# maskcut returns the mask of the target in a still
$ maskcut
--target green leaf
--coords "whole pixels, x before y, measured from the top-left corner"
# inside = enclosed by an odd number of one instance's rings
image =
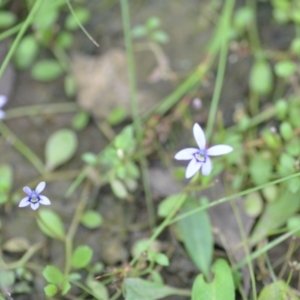
[[[244,6],[245,7],[238,8],[235,13],[233,23],[235,27],[236,28],[240,31],[244,31],[251,23],[254,19],[254,15],[253,11],[250,7]]]
[[[14,62],[16,66],[18,69],[23,70],[27,68],[33,63],[37,56],[39,48],[39,46],[34,36],[32,35],[26,35],[20,42],[18,46],[14,55]],[[26,59],[23,58],[26,57]]]
[[[167,256],[165,254],[161,253],[157,253],[153,251],[149,251],[148,256],[149,260],[152,261],[154,260],[156,263],[162,266],[169,266],[169,260]]]
[[[264,60],[256,60],[253,65],[250,74],[249,84],[252,91],[259,95],[265,95],[269,94],[273,87],[273,77],[272,70],[268,61]]]
[[[299,297],[296,296],[291,288],[283,281],[278,281],[270,284],[264,287],[261,292],[257,300],[299,300]]]
[[[97,297],[97,299],[106,300],[110,299],[109,298],[108,292],[106,286],[101,282],[95,280],[89,279],[86,283],[89,288],[90,288],[92,292],[94,297]]]
[[[269,153],[257,153],[252,159],[250,163],[249,170],[251,178],[255,185],[260,185],[265,183],[268,182],[271,177],[272,173],[272,170],[273,166],[268,154]]]
[[[94,153],[88,152],[86,152],[82,154],[81,159],[86,163],[90,165],[96,165],[98,162],[98,158]]]
[[[125,108],[121,107],[116,107],[118,108],[113,109],[110,113],[107,118],[107,122],[112,126],[118,125],[126,119],[127,115]]]
[[[39,216],[37,219],[37,223],[42,232],[48,236],[55,239],[62,240],[65,238],[65,231],[61,219],[58,214],[53,211],[49,209],[40,209],[38,212]]]
[[[15,275],[13,271],[6,270],[2,267],[0,267],[0,288],[2,288],[4,289],[11,286],[15,283]]]
[[[294,73],[296,72],[296,66],[294,62],[287,60],[286,61],[282,61],[275,64],[275,72],[278,77],[286,78],[290,76]]]
[[[292,127],[290,123],[285,121],[280,124],[279,130],[281,135],[285,141],[286,141],[290,140],[293,136],[293,131]]]
[[[88,21],[90,17],[90,13],[88,9],[82,7],[74,9],[74,12],[76,16],[76,18],[75,18],[73,14],[70,13],[67,17],[65,22],[65,26],[67,30],[74,30],[80,27],[79,23],[82,25]],[[77,20],[75,19],[77,18]]]
[[[63,282],[64,276],[63,278],[63,274],[57,267],[50,265],[49,265],[44,268],[42,273],[47,282],[52,284],[59,285]]]
[[[289,180],[287,184],[288,184],[289,191],[294,194],[295,193],[299,190],[300,187],[299,182],[299,178],[294,178],[290,180]]]
[[[75,130],[79,131],[83,130],[87,126],[90,119],[90,116],[88,112],[84,111],[79,111],[81,112],[76,113],[72,120],[72,126]]]
[[[58,291],[58,290],[57,286],[52,284],[49,284],[44,287],[44,292],[47,297],[51,297],[55,296]]]
[[[44,82],[51,81],[59,77],[64,73],[64,69],[62,67],[56,60],[50,59],[44,59],[46,60],[41,60],[35,63],[32,68],[31,73],[32,77],[37,80],[40,81]]]
[[[300,215],[295,215],[291,217],[290,217],[287,222],[287,227],[289,231],[295,230],[296,228],[300,228]],[[294,233],[295,236],[299,237],[300,235],[300,229],[298,232]]]
[[[156,29],[160,26],[161,22],[159,18],[154,16],[152,17],[151,17],[147,20],[145,26],[146,24],[147,29],[150,30]]]
[[[75,154],[78,144],[77,137],[75,133],[71,130],[67,129],[60,129],[52,134],[49,138],[46,144],[45,153],[46,163],[46,167],[48,170],[52,170],[68,161]]]
[[[263,238],[271,231],[276,229],[285,224],[288,219],[300,209],[300,203],[298,194],[294,194],[290,192],[290,191],[286,189],[281,193],[276,201],[267,203],[265,209],[260,218],[256,224],[253,230],[251,239],[255,242]]]
[[[88,210],[82,215],[81,222],[84,226],[90,229],[94,229],[100,227],[103,221],[102,216],[96,211],[92,210]]]
[[[168,35],[163,31],[159,31],[161,30],[157,31],[156,31],[151,34],[151,39],[156,42],[159,43],[164,44],[169,42],[169,40],[170,40]]]
[[[17,19],[16,15],[10,12],[6,11],[1,11],[0,14],[0,28],[6,28],[11,26],[15,23]]]
[[[158,216],[163,217],[167,217],[174,208],[178,202],[181,197],[183,197],[183,195],[181,194],[174,194],[169,196],[160,202],[158,206]]]
[[[288,110],[288,104],[286,100],[282,99],[281,99],[277,101],[276,100],[275,107],[276,113],[278,118],[282,120],[283,119],[286,117]]]
[[[125,290],[125,300],[151,300],[160,299],[168,296],[177,293],[177,290],[173,288],[164,285],[160,283],[152,282],[148,281],[138,278],[127,278],[124,280]]]
[[[262,212],[263,206],[263,202],[259,193],[258,192],[254,192],[249,194],[245,197],[244,203],[243,201],[244,207],[244,209],[247,215],[248,215],[251,217],[256,217]]]
[[[121,199],[125,199],[127,197],[128,193],[124,185],[120,180],[116,179],[115,179],[111,181],[110,180],[110,185],[115,196]]]
[[[64,281],[62,285],[62,295],[66,295],[71,288],[71,285],[69,281]]]
[[[202,273],[203,272],[206,278],[209,278],[211,264],[213,251],[213,237],[209,217],[206,211],[199,211],[186,217],[178,222],[178,227],[182,236],[185,247],[188,253],[192,260]],[[187,198],[182,208],[182,213],[186,213],[199,208],[199,204],[197,202],[195,198],[189,197],[191,198]]]
[[[57,42],[60,47],[64,49],[70,48],[72,45],[74,39],[72,34],[66,31],[63,31],[62,33],[61,31],[57,38]]]
[[[146,27],[142,25],[137,25],[139,26],[135,26],[132,30],[132,37],[135,38],[145,37],[147,35],[147,31]]]
[[[74,76],[70,75],[66,75],[64,81],[64,86],[65,94],[69,97],[74,97],[76,94],[76,84]]]
[[[233,278],[230,267],[227,262],[223,259],[218,259],[215,263],[213,267],[213,271],[214,275],[212,281],[208,283],[205,280],[203,274],[197,276],[194,282],[192,290],[192,300],[235,300],[235,291]]]
[[[57,1],[46,1],[42,2],[37,14],[35,16],[33,22],[34,26],[37,27],[39,32],[41,32],[44,30],[51,29],[51,28],[57,20],[59,16],[59,8],[63,3],[63,1],[59,1],[55,0]]]
[[[85,268],[90,262],[92,258],[93,254],[93,250],[88,246],[84,245],[85,246],[78,246],[73,253],[71,261],[73,267],[78,269]]]

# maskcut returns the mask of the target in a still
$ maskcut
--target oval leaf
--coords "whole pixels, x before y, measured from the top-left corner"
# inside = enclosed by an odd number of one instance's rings
[[[258,300],[271,300],[269,299],[276,300],[299,300],[299,298],[295,295],[290,287],[285,282],[281,281],[277,281],[270,284],[264,287],[260,294],[258,298]]]
[[[54,80],[60,76],[64,73],[64,71],[61,65],[55,60],[47,59],[49,60],[41,60],[34,64],[34,65],[31,71],[31,74],[34,79],[45,82]]]
[[[37,219],[37,223],[42,232],[48,236],[56,239],[63,240],[65,237],[65,232],[62,221],[61,220],[58,214],[57,214],[53,211],[49,209],[41,209],[37,212],[39,213],[39,217]]]
[[[116,179],[114,181],[113,179],[110,183],[112,190],[116,197],[122,199],[126,198],[128,194],[126,189],[124,185],[120,180]]]
[[[37,55],[39,48],[39,46],[36,40],[33,35],[28,35],[22,39],[16,50],[14,57],[14,61],[16,65],[17,68],[22,70],[25,69],[31,65],[35,59]],[[23,58],[26,57],[26,59]]]
[[[188,253],[192,260],[195,264],[204,274],[207,279],[209,276],[213,251],[213,237],[209,217],[206,211],[199,211],[186,217],[178,222],[178,226],[179,230],[182,235],[183,242]],[[195,209],[199,208],[199,204],[197,203],[196,199],[189,197],[191,198],[187,198],[182,208],[182,212],[185,213]]]
[[[78,246],[73,253],[71,261],[73,267],[79,269],[86,267],[90,262],[92,258],[93,252],[93,251],[90,247],[86,246]]]
[[[48,283],[55,284],[57,285],[62,283],[63,281],[63,274],[57,267],[50,265],[49,265],[45,267],[42,273],[44,277]]]
[[[265,60],[257,60],[252,67],[250,74],[249,84],[252,91],[258,94],[259,95],[265,95],[269,94],[273,87],[273,76],[271,68],[269,63]]]
[[[87,210],[83,215],[81,219],[81,223],[86,227],[92,229],[100,227],[103,221],[102,217],[97,211],[91,210]]]
[[[48,140],[46,144],[45,154],[46,160],[46,167],[48,170],[52,170],[64,163],[68,161],[74,154],[77,148],[78,143],[76,134],[72,130],[66,129],[61,129],[52,134]]]

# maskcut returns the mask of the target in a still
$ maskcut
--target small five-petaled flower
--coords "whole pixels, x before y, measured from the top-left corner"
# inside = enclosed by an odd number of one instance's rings
[[[32,190],[28,187],[27,186],[23,188],[23,190],[28,196],[22,199],[19,205],[19,207],[24,207],[30,205],[33,210],[36,210],[39,206],[39,204],[48,205],[52,204],[51,203],[49,199],[45,196],[39,194],[44,190],[46,183],[44,182],[40,182],[37,186],[35,190]]]
[[[5,113],[1,108],[5,105],[7,101],[7,97],[3,95],[0,95],[0,119],[3,119],[5,117]]]
[[[202,166],[202,175],[210,175],[212,168],[212,164],[211,160],[208,156],[217,156],[226,154],[231,152],[234,149],[230,146],[226,145],[219,145],[213,146],[207,149],[206,148],[206,139],[203,131],[201,127],[196,123],[193,127],[193,131],[194,137],[199,148],[186,148],[180,151],[175,155],[175,159],[180,160],[191,160],[187,167],[185,177],[190,178],[197,173]]]

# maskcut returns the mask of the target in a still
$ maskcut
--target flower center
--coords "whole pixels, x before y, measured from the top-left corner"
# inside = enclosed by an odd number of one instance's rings
[[[40,201],[40,197],[39,196],[36,192],[32,192],[31,196],[29,200],[29,202],[34,203],[36,203]]]
[[[194,156],[198,162],[206,162],[206,156],[207,158],[206,150],[200,150],[194,154]]]

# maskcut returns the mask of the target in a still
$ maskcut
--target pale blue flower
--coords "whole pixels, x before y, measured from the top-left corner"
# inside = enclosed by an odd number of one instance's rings
[[[30,205],[33,210],[36,210],[39,206],[39,204],[48,205],[52,204],[51,203],[49,199],[45,196],[39,194],[45,189],[46,183],[44,182],[40,182],[37,186],[35,190],[32,190],[28,187],[27,186],[23,188],[23,190],[28,196],[22,199],[19,205],[19,207],[24,207]]]
[[[186,148],[180,151],[175,155],[175,159],[180,160],[191,160],[187,167],[185,177],[190,178],[198,172],[201,167],[202,174],[208,176],[211,172],[212,168],[212,164],[211,160],[208,156],[217,156],[227,154],[234,150],[231,146],[225,145],[219,145],[213,146],[207,149],[206,148],[206,139],[203,131],[199,125],[196,122],[193,127],[193,131],[194,137],[199,148]]]
[[[7,97],[3,95],[0,95],[0,119],[3,119],[5,116],[5,112],[1,109],[7,102]]]

